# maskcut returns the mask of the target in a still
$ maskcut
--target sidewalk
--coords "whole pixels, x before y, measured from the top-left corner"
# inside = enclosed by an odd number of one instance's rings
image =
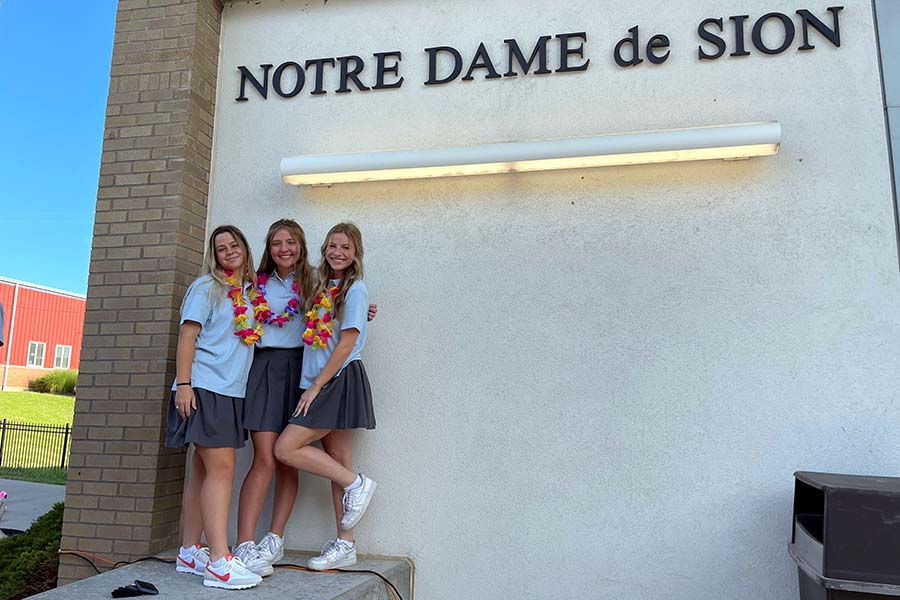
[[[7,529],[27,530],[33,521],[38,517],[48,512],[53,505],[64,500],[66,486],[5,479],[0,479],[0,490],[6,491],[8,495],[6,512],[0,518],[0,528]]]

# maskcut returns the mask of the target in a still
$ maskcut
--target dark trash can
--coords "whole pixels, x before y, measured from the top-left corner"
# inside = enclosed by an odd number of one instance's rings
[[[795,477],[792,537],[788,552],[798,567],[800,600],[897,600],[900,596],[900,478],[845,475],[797,471]]]

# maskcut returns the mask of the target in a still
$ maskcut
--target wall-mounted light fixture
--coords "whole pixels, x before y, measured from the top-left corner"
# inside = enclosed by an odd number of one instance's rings
[[[486,144],[474,146],[416,150],[403,150],[326,155],[303,155],[281,159],[280,168],[283,182],[294,185],[327,185],[339,183],[503,173],[719,159],[732,160],[777,154],[781,140],[781,127],[779,122],[752,123],[535,141]]]

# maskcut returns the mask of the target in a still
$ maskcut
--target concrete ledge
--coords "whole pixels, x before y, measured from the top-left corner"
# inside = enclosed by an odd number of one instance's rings
[[[136,579],[152,582],[159,591],[158,599],[256,600],[260,599],[301,600],[390,600],[392,596],[385,583],[379,578],[370,574],[340,573],[313,573],[281,568],[276,568],[273,575],[264,579],[260,585],[249,590],[232,592],[203,586],[201,577],[176,572],[174,565],[152,561],[143,561],[82,580],[30,597],[42,600],[76,600],[110,598],[110,593],[114,588],[130,584]],[[353,570],[367,569],[379,572],[394,584],[404,600],[411,600],[410,590],[412,569],[409,561],[402,559],[372,559],[359,561]],[[310,554],[287,553],[281,563],[305,564]],[[177,551],[164,553],[164,556],[175,556]],[[143,596],[148,600],[152,596]]]

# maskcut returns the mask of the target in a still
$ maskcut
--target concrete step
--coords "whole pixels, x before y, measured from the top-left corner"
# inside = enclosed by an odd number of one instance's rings
[[[248,590],[232,591],[203,587],[201,577],[176,572],[174,565],[153,561],[144,561],[129,565],[33,596],[30,599],[51,600],[84,600],[90,598],[109,598],[113,588],[131,584],[136,579],[153,583],[159,591],[159,599],[238,600],[276,599],[283,600],[388,600],[394,598],[383,581],[375,575],[350,573],[317,573],[278,568],[258,586]],[[352,570],[368,569],[381,573],[394,584],[404,600],[411,600],[412,563],[404,559],[361,559]],[[289,552],[281,562],[305,566],[310,554]],[[175,557],[177,549],[160,556]]]

